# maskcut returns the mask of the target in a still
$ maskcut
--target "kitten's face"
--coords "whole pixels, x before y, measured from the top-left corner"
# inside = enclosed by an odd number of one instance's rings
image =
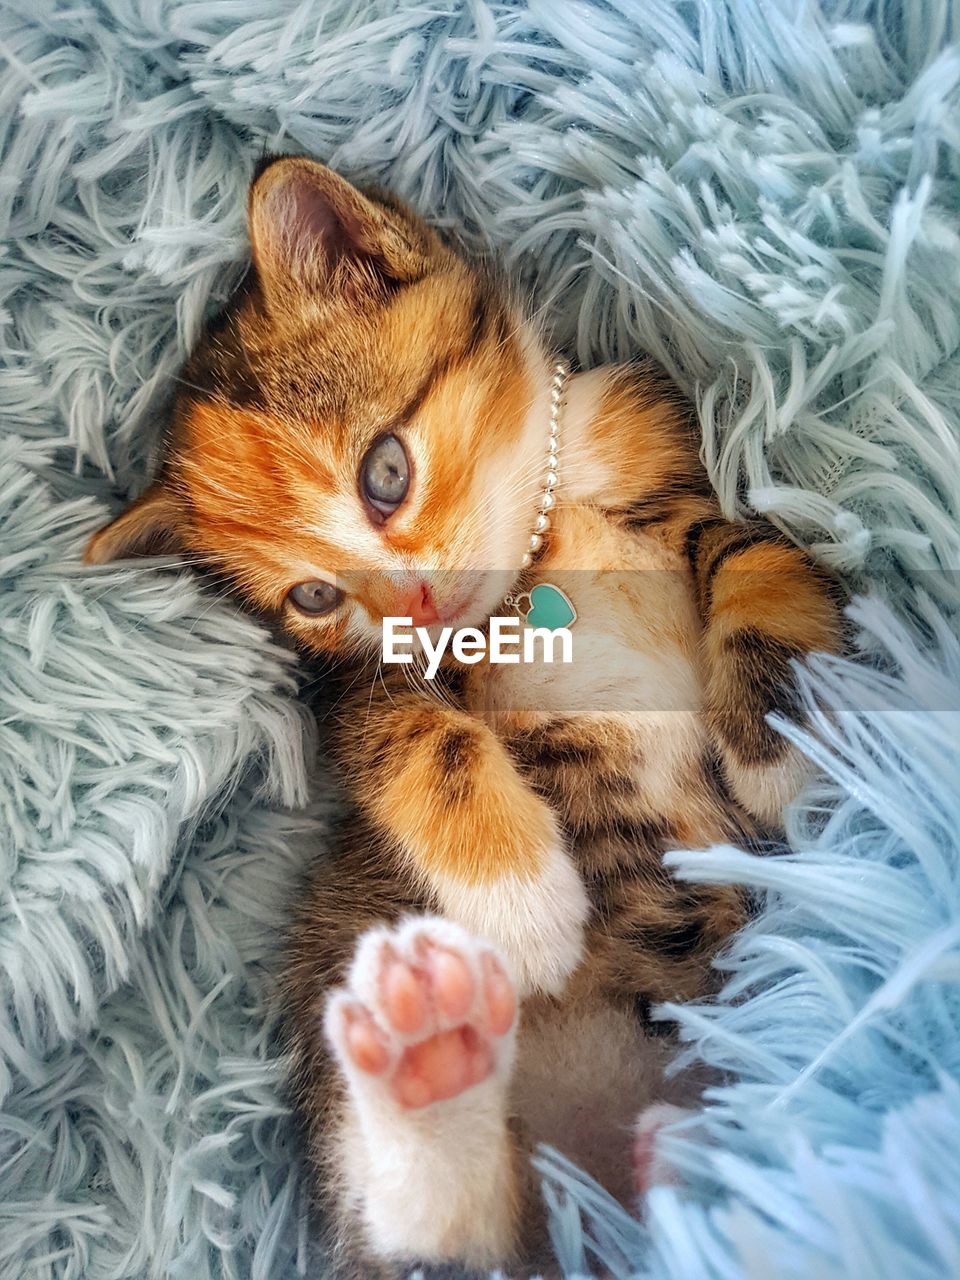
[[[227,573],[252,605],[273,615],[308,649],[380,648],[383,616],[413,616],[415,623],[462,626],[482,621],[493,611],[519,571],[543,474],[548,376],[539,346],[490,280],[451,252],[415,215],[392,200],[366,198],[324,167],[304,159],[283,159],[268,166],[250,188],[250,226],[255,270],[247,286],[212,326],[187,366],[158,480],[145,496],[91,542],[87,558],[97,562],[152,550],[184,549]]]

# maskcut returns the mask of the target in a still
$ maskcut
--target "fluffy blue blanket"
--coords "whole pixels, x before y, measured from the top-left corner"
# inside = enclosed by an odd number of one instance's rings
[[[312,743],[295,698],[292,662],[255,627],[177,572],[81,570],[82,540],[145,476],[174,375],[206,312],[229,290],[245,252],[244,187],[262,150],[307,149],[355,178],[388,183],[433,217],[462,225],[529,282],[558,341],[587,364],[651,350],[699,404],[706,462],[728,513],[761,510],[854,584],[855,660],[815,660],[804,677],[812,732],[782,726],[822,767],[822,780],[789,817],[792,854],[764,860],[733,849],[671,855],[677,875],[751,885],[766,905],[722,961],[729,983],[718,1003],[680,1011],[688,1053],[730,1073],[698,1120],[671,1142],[687,1186],[652,1193],[643,1230],[554,1155],[542,1159],[559,1256],[570,1274],[605,1260],[617,1276],[930,1280],[960,1275],[960,596],[960,54],[960,10],[949,0],[307,0],[7,0],[0,10],[0,323],[0,1276],[286,1279],[320,1269],[303,1228],[304,1181],[283,1096],[272,971],[285,900],[322,811],[303,811]]]

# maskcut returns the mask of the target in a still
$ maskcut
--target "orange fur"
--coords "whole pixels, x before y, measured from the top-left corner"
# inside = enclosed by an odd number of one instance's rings
[[[836,610],[822,583],[811,575],[808,562],[796,548],[788,544],[766,542],[750,548],[728,559],[717,573],[712,588],[712,620],[721,635],[760,625],[771,638],[788,643],[803,651],[833,651],[837,646],[839,638]]]
[[[520,778],[500,741],[475,717],[426,701],[421,693],[397,688],[395,679],[387,684],[388,703],[380,708],[375,728],[368,727],[356,715],[347,715],[340,742],[341,759],[348,768],[358,796],[379,827],[396,841],[416,883],[429,885],[432,875],[455,877],[469,885],[488,883],[510,875],[523,879],[535,876],[541,867],[543,852],[557,839],[555,825],[547,807]]]

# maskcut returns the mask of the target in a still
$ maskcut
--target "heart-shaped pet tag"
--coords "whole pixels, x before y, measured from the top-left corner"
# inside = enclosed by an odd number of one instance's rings
[[[577,617],[576,609],[566,593],[554,584],[548,583],[538,583],[529,592],[530,608],[526,615],[525,621],[527,625],[552,631],[573,625]]]

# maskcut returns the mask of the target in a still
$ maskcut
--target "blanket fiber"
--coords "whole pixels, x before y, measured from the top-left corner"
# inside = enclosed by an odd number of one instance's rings
[[[960,642],[960,7],[947,0],[639,0],[2,0],[0,22],[0,1087],[0,1277],[281,1279],[324,1271],[303,1225],[305,1186],[284,1095],[273,966],[288,895],[323,819],[329,787],[309,781],[316,746],[296,695],[296,664],[260,630],[175,567],[87,571],[78,562],[85,536],[144,482],[179,361],[243,267],[245,183],[263,151],[308,150],[355,179],[389,184],[433,218],[460,226],[528,283],[559,344],[585,364],[651,351],[698,404],[705,459],[728,514],[761,511],[801,540],[855,588],[850,658],[813,660],[803,676],[809,727],[782,726],[823,772],[788,818],[791,853],[764,859],[733,849],[669,855],[676,875],[750,885],[764,906],[721,961],[728,983],[718,1002],[680,1010],[685,1052],[728,1073],[703,1112],[669,1140],[682,1184],[653,1191],[642,1228],[551,1152],[541,1157],[558,1255],[569,1275],[606,1262],[617,1277],[927,1280],[960,1275]]]

